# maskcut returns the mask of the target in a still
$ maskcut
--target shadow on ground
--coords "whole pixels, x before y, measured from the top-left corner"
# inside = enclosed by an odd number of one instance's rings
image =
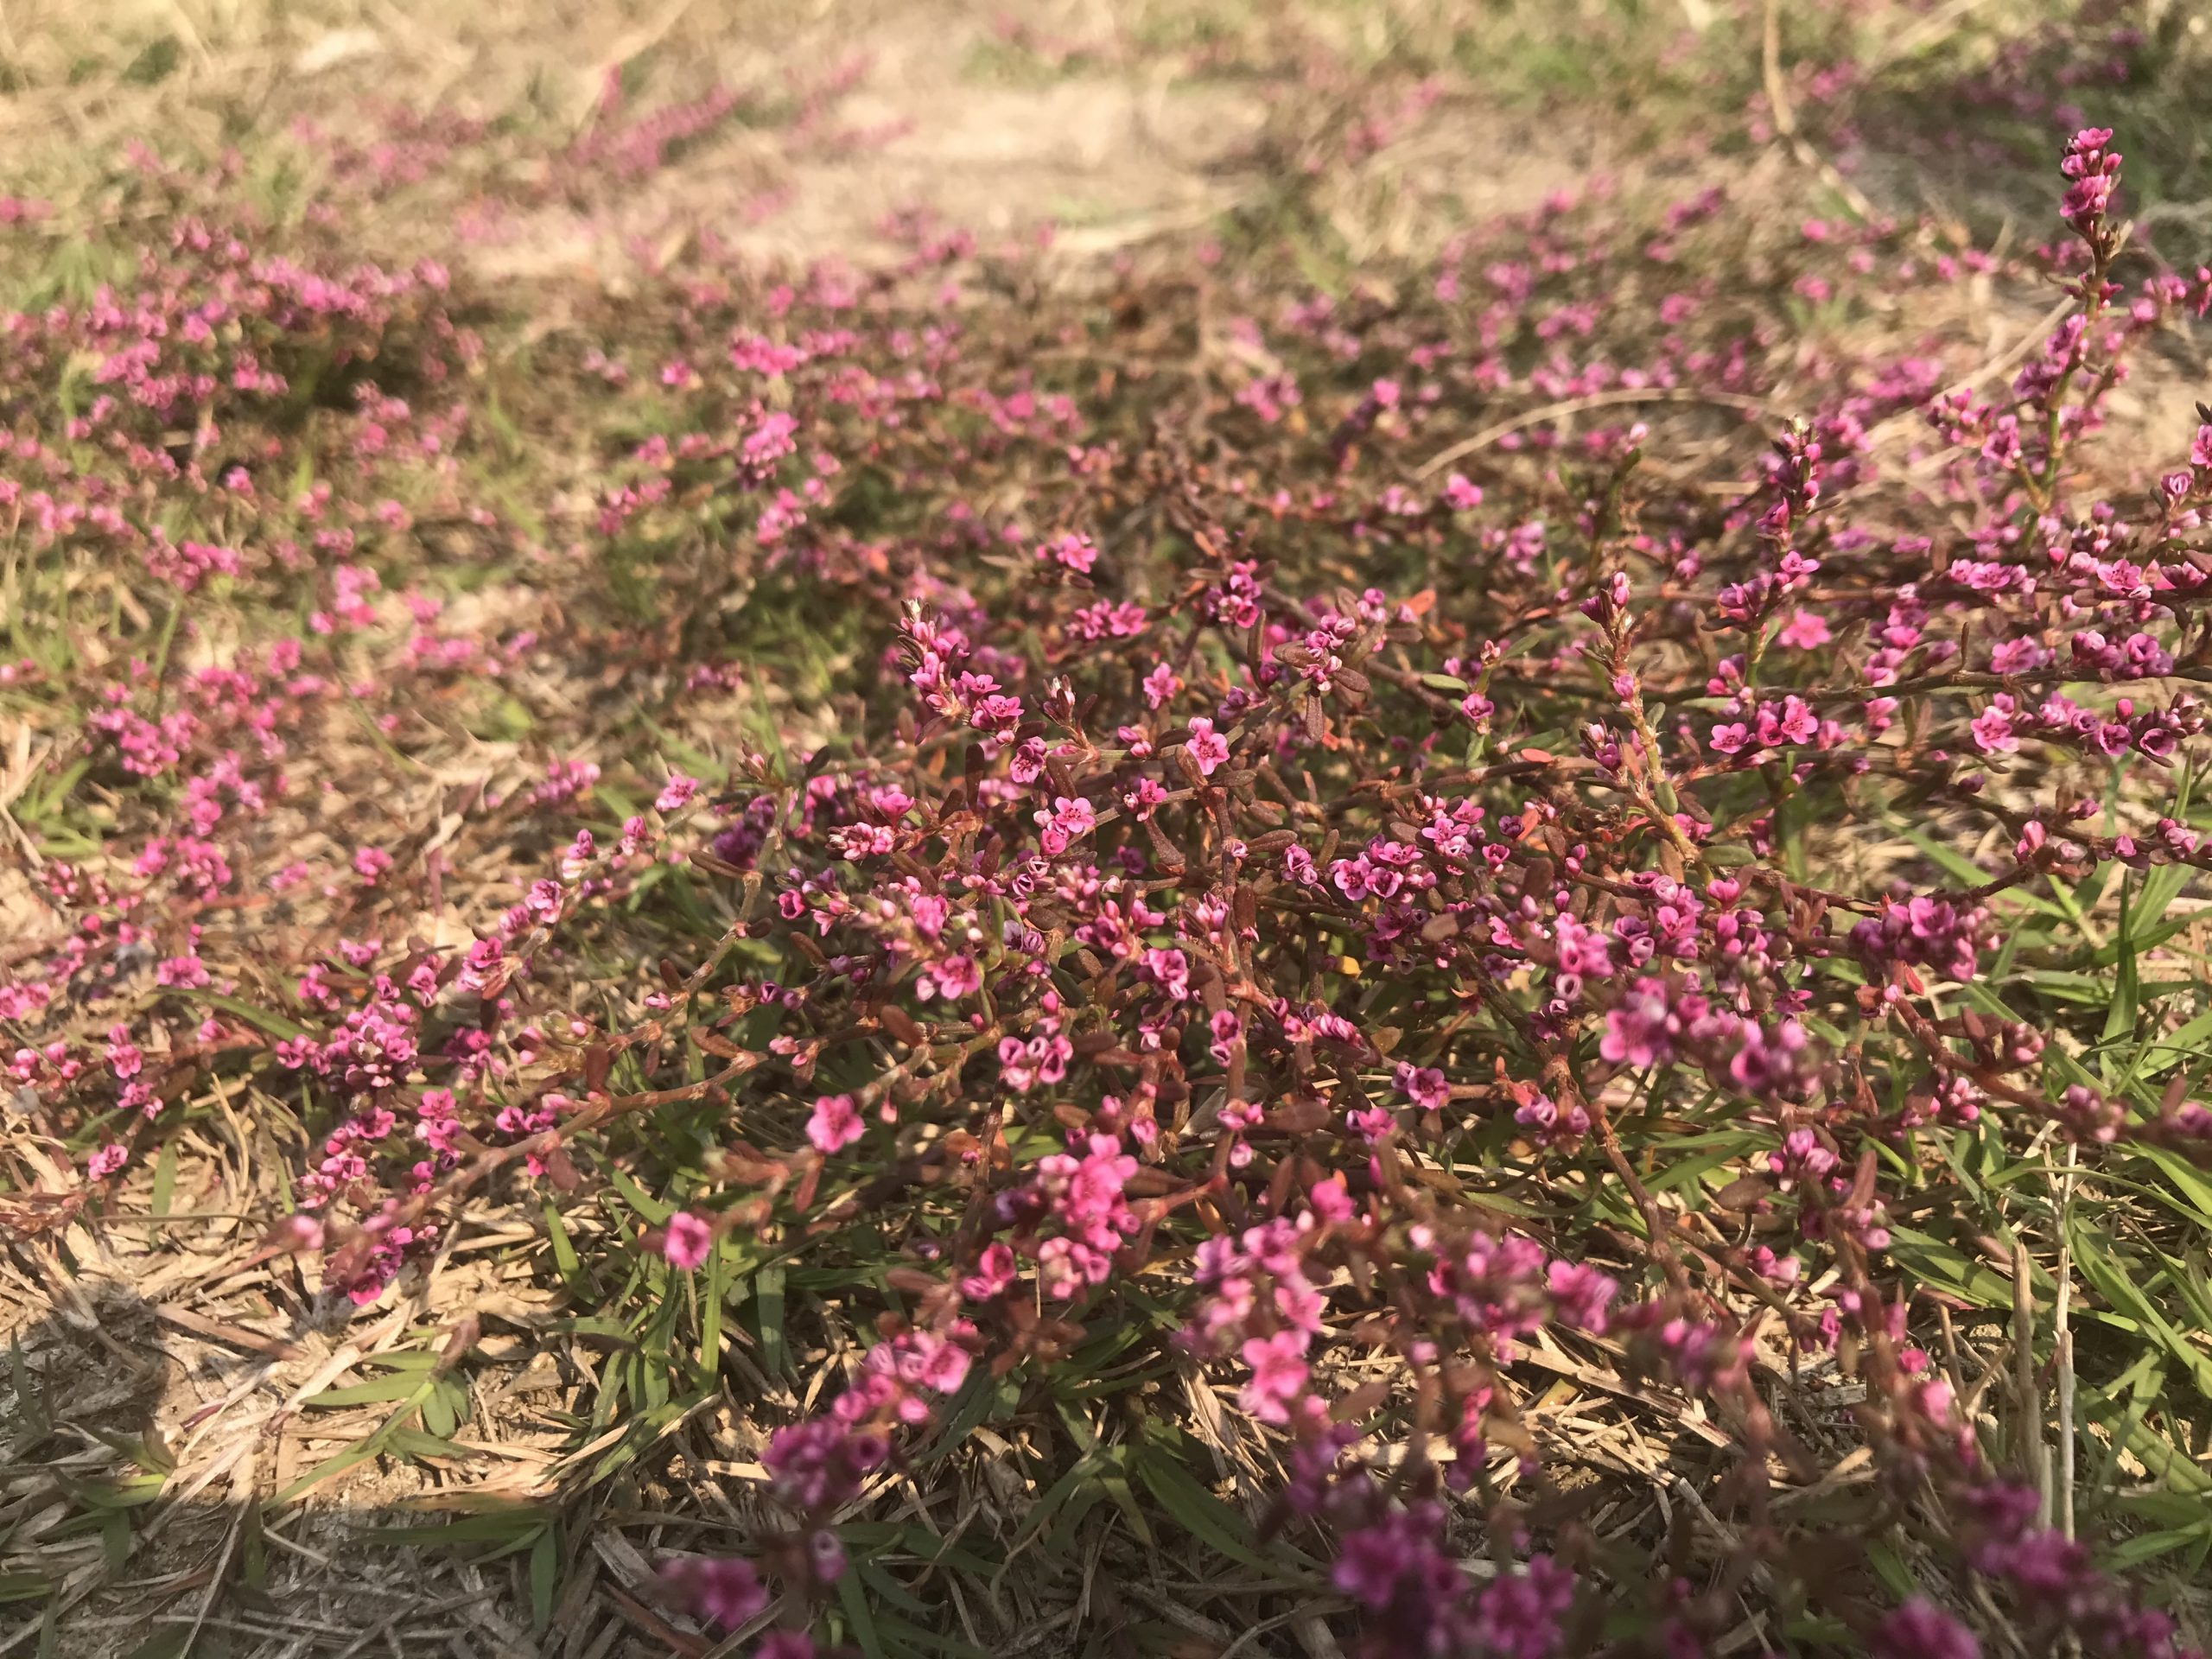
[[[496,1332],[452,1364],[451,1333],[413,1323],[405,1303],[388,1314],[313,1305],[253,1331],[146,1300],[116,1280],[65,1281],[49,1313],[6,1332],[0,1370],[0,1653],[83,1659],[353,1659],[355,1655],[432,1653],[499,1659],[706,1653],[713,1644],[678,1612],[657,1605],[651,1563],[623,1535],[620,1516],[562,1507],[528,1426],[574,1382],[574,1369]],[[440,1502],[446,1477],[505,1463],[515,1473],[508,1502],[475,1496],[464,1514]],[[636,1505],[618,1481],[612,1502]]]

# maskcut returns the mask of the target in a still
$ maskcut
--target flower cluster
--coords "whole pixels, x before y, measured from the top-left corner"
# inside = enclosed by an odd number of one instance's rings
[[[6,321],[21,365],[0,491],[32,549],[114,560],[183,643],[28,671],[8,686],[84,694],[67,757],[101,855],[47,859],[27,897],[48,920],[0,987],[14,1097],[79,1159],[78,1210],[111,1198],[163,1128],[245,1079],[314,1125],[279,1249],[319,1252],[330,1294],[373,1304],[435,1252],[471,1192],[513,1180],[550,1208],[613,1173],[641,1222],[614,1237],[670,1319],[694,1317],[733,1268],[806,1267],[816,1378],[759,1459],[788,1528],[763,1527],[746,1558],[671,1557],[669,1592],[728,1627],[853,1593],[842,1527],[958,1415],[1075,1419],[1125,1359],[1147,1389],[1173,1374],[1289,1473],[1273,1520],[1319,1554],[1368,1653],[1536,1659],[1598,1643],[1614,1605],[1635,1602],[1670,1654],[1724,1649],[1744,1585],[1852,1627],[1878,1653],[1974,1651],[1949,1575],[1980,1574],[2050,1643],[2164,1656],[2171,1635],[2078,1544],[2031,1523],[1929,1355],[1980,1285],[1916,1294],[1913,1265],[1985,1249],[1975,1218],[1936,1217],[1978,1145],[2205,1160],[2212,1112],[2079,1058],[2132,1035],[2141,978],[2112,1012],[2037,1003],[2063,1042],[1994,1011],[2101,963],[2015,950],[2013,899],[2079,914],[2113,867],[2139,892],[2212,868],[2175,779],[2203,737],[2205,530],[2212,429],[2153,490],[2087,502],[2074,463],[2137,345],[2203,288],[2126,254],[2109,222],[2119,158],[2093,130],[2065,156],[2069,315],[1987,403],[1927,358],[1785,370],[1761,324],[1669,274],[1686,238],[1726,234],[1701,198],[1625,239],[1556,204],[1510,226],[1508,246],[1457,244],[1403,305],[1231,286],[1241,367],[1204,359],[1187,386],[1059,370],[1090,337],[1083,309],[983,312],[960,238],[925,238],[900,271],[671,283],[664,343],[627,369],[578,351],[577,382],[625,402],[552,549],[477,499],[463,466],[482,353],[442,271],[274,257],[192,220],[129,291]],[[1731,1592],[1618,1569],[1561,1477],[1577,1449],[1539,1408],[1561,1375],[1699,1436],[1713,1452]],[[1851,1382],[1866,1459],[1880,1515],[1834,1530],[1770,1497],[1822,1473],[1778,1386],[1810,1370]],[[1930,226],[1869,226],[1805,281],[1955,284],[1975,268]],[[728,97],[626,124],[612,94],[575,156],[634,176],[730,112]],[[1650,393],[1701,423],[1680,468],[1648,468],[1669,435],[1639,421],[1563,435],[1541,414]],[[810,706],[729,642],[776,616]],[[1452,410],[1515,396],[1537,402],[1528,428],[1457,441]],[[1925,1597],[1870,1601],[1901,1529],[1931,1568]],[[413,580],[416,543],[483,556],[454,594]],[[242,639],[200,607],[247,590],[273,637]],[[1808,417],[1746,443],[1736,416],[1788,401]],[[1938,447],[1901,467],[1878,434],[1910,429]],[[1624,296],[1669,284],[1657,330]],[[346,488],[300,462],[343,450]],[[794,1624],[757,1650],[810,1652]],[[1688,1557],[1649,1525],[1646,1561]]]

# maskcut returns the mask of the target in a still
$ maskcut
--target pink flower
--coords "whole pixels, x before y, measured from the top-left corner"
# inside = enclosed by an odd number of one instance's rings
[[[1869,1652],[1878,1659],[1980,1659],[1981,1647],[1974,1635],[1955,1618],[1923,1598],[1914,1597],[1882,1620],[1869,1643]]]
[[[1556,1260],[1549,1264],[1546,1282],[1557,1316],[1567,1324],[1596,1333],[1603,1333],[1607,1324],[1607,1310],[1618,1288],[1617,1281],[1605,1273],[1584,1264]]]
[[[137,1075],[143,1068],[143,1056],[138,1046],[130,1040],[126,1026],[118,1023],[111,1027],[107,1035],[106,1052],[110,1068],[118,1079],[128,1079]]]
[[[1157,664],[1143,678],[1142,688],[1147,708],[1155,711],[1168,703],[1181,688],[1183,683],[1167,663],[1163,661]]]
[[[661,1254],[671,1264],[688,1272],[703,1266],[711,1253],[714,1236],[709,1224],[701,1217],[680,1211],[670,1217],[664,1234]]]
[[[1800,608],[1776,636],[1777,642],[1795,650],[1809,651],[1831,643],[1833,636],[1827,621],[1816,613]]]
[[[2020,745],[2010,719],[2003,709],[1993,704],[1970,722],[1969,730],[1977,747],[1986,753],[2017,752]]]
[[[1474,1629],[1478,1650],[1504,1659],[1548,1659],[1558,1650],[1561,1637],[1560,1622],[1573,1604],[1574,1587],[1573,1574],[1547,1556],[1535,1555],[1521,1573],[1501,1573],[1480,1592]]]
[[[103,1147],[90,1155],[86,1165],[87,1179],[94,1181],[104,1179],[123,1168],[129,1160],[129,1150],[123,1143],[116,1142]]]
[[[769,1594],[751,1562],[742,1558],[684,1557],[665,1561],[660,1570],[661,1580],[670,1591],[702,1617],[722,1628],[734,1628],[747,1623],[766,1608]]]
[[[1087,537],[1071,531],[1039,545],[1036,551],[1039,560],[1056,563],[1078,574],[1089,574],[1092,569],[1096,556],[1096,549]]]
[[[1304,1357],[1307,1338],[1297,1330],[1283,1330],[1269,1337],[1248,1338],[1241,1346],[1240,1355],[1255,1373],[1243,1391],[1239,1404],[1262,1421],[1278,1424],[1290,1421],[1292,1403],[1305,1387],[1309,1370]]]
[[[1033,817],[1042,828],[1040,847],[1048,856],[1058,856],[1074,841],[1090,834],[1096,826],[1096,812],[1089,802],[1080,798],[1056,797],[1050,810],[1039,810]]]
[[[995,1241],[984,1249],[978,1260],[976,1272],[960,1280],[960,1289],[963,1295],[972,1300],[983,1300],[1001,1294],[1014,1283],[1015,1259],[1012,1249],[1002,1241]]]
[[[832,1095],[819,1097],[812,1109],[806,1132],[810,1142],[823,1154],[831,1154],[861,1139],[866,1128],[852,1095]]]
[[[1313,1184],[1308,1190],[1308,1198],[1315,1217],[1323,1223],[1336,1224],[1349,1221],[1356,1212],[1344,1175],[1338,1173]]]
[[[1673,1005],[1672,995],[1665,981],[1648,977],[1638,980],[1622,1001],[1607,1013],[1605,1033],[1599,1044],[1602,1058],[1615,1064],[1625,1063],[1638,1069],[1669,1063],[1674,1055],[1672,1039],[1682,1024]]]
[[[1416,1068],[1409,1064],[1401,1063],[1395,1068],[1394,1079],[1395,1087],[1423,1111],[1439,1111],[1448,1103],[1449,1089],[1444,1072],[1438,1068]]]
[[[1209,777],[1230,759],[1230,747],[1225,737],[1217,733],[1211,718],[1201,716],[1192,720],[1189,724],[1190,734],[1185,747],[1203,775]]]
[[[2120,167],[2121,156],[2105,149],[2113,135],[2109,129],[2083,128],[2074,136],[2059,170],[2071,181],[2061,204],[2061,218],[2084,236],[2094,231],[2107,210]]]

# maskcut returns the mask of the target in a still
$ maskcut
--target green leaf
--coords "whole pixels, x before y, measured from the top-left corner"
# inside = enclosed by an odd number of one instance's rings
[[[1742,1149],[1725,1149],[1684,1160],[1647,1182],[1648,1189],[1655,1193],[1688,1192],[1695,1188],[1707,1175],[1736,1164],[1742,1157]]]
[[[240,1520],[240,1545],[241,1575],[245,1586],[255,1591],[265,1592],[267,1587],[267,1549],[262,1513],[257,1505],[245,1504]]]
[[[2170,1324],[2135,1281],[2127,1259],[2077,1217],[2066,1229],[2079,1269],[2108,1304],[2153,1336],[2193,1378],[2199,1393],[2212,1400],[2212,1357]]]
[[[410,1399],[424,1385],[421,1377],[400,1371],[392,1375],[357,1384],[329,1389],[302,1401],[304,1406],[320,1408],[340,1408],[365,1404],[389,1402]]]
[[[963,1446],[974,1429],[988,1421],[996,1421],[1007,1404],[1002,1387],[1009,1379],[993,1378],[985,1366],[972,1365],[958,1392],[952,1398],[944,1414],[943,1426],[935,1440],[914,1459],[916,1466],[927,1466]]]
[[[551,1321],[543,1327],[549,1333],[571,1335],[596,1340],[626,1350],[636,1347],[638,1339],[630,1327],[613,1319],[601,1314]]]
[[[785,1270],[779,1263],[762,1267],[753,1277],[753,1298],[761,1342],[763,1368],[771,1377],[788,1374],[790,1358],[784,1332]]]
[[[442,1384],[446,1379],[441,1379],[440,1383],[433,1385],[422,1403],[422,1419],[424,1428],[429,1434],[440,1440],[449,1440],[458,1427],[456,1408],[450,1392]],[[466,1403],[467,1397],[465,1390],[461,1399]]]
[[[2202,1046],[2212,1035],[2212,1009],[2199,1014],[2167,1036],[2149,1039],[2139,1052],[2132,1077],[2145,1078],[2157,1076],[2186,1060],[2207,1057]]]
[[[2145,1145],[2133,1148],[2137,1154],[2155,1166],[2174,1189],[2171,1193],[2161,1192],[2154,1185],[2149,1189],[2181,1213],[2209,1230],[2212,1230],[2212,1179],[2181,1155],[2166,1147]]]
[[[111,1481],[91,1481],[80,1483],[64,1483],[69,1496],[77,1502],[95,1509],[119,1510],[143,1506],[159,1497],[167,1478],[161,1472],[149,1472]]]
[[[411,1461],[426,1459],[458,1459],[467,1455],[447,1438],[410,1427],[404,1421],[395,1421],[378,1432],[375,1439],[379,1450]]]
[[[728,1242],[717,1236],[713,1243],[706,1266],[705,1283],[694,1293],[700,1298],[699,1369],[703,1377],[711,1377],[719,1368],[724,1288],[728,1274]]]
[[[856,1573],[846,1573],[837,1580],[840,1604],[851,1626],[854,1637],[868,1659],[887,1659],[886,1651]]]
[[[188,995],[247,1021],[269,1034],[282,1038],[298,1038],[308,1034],[307,1027],[284,1016],[228,995],[205,990],[193,990]]]
[[[550,1511],[540,1505],[518,1505],[488,1514],[466,1516],[443,1522],[364,1527],[356,1535],[365,1541],[391,1546],[421,1547],[450,1547],[481,1543],[505,1544],[529,1543],[541,1536],[550,1536]]]
[[[2151,931],[2161,926],[2167,909],[2187,887],[2195,872],[2186,864],[2161,865],[2142,874],[2134,902],[2132,931],[2138,950],[2148,949]]]
[[[632,1178],[618,1166],[609,1166],[607,1171],[610,1182],[626,1204],[652,1227],[664,1226],[675,1211],[674,1206],[654,1198],[645,1192]]]
[[[105,1561],[110,1576],[119,1574],[125,1569],[134,1547],[133,1533],[127,1511],[113,1510],[100,1516],[99,1530]]]
[[[1985,1307],[2010,1308],[2012,1300],[2010,1280],[1982,1262],[1929,1235],[1908,1228],[1892,1226],[1890,1256],[1930,1285]]]
[[[1918,1576],[1906,1562],[1893,1544],[1883,1538],[1869,1541],[1866,1548],[1866,1560],[1894,1596],[1903,1599],[1916,1592],[1919,1586]]]
[[[177,1142],[174,1138],[164,1141],[156,1157],[149,1199],[149,1214],[156,1218],[165,1218],[170,1214],[177,1173]]]
[[[2190,1525],[2136,1535],[2111,1547],[2107,1557],[2116,1567],[2130,1568],[2191,1547],[2202,1548],[2212,1543],[2212,1519]]]
[[[1281,1571],[1282,1562],[1270,1560],[1249,1541],[1249,1531],[1242,1516],[1204,1487],[1184,1466],[1147,1446],[1140,1449],[1132,1461],[1139,1478],[1177,1525],[1216,1552],[1271,1575]]]
[[[533,1629],[541,1634],[550,1627],[554,1611],[561,1560],[557,1535],[550,1526],[539,1534],[531,1548],[529,1565]]]
[[[2120,893],[2118,974],[2111,993],[2111,1000],[2101,1041],[2107,1046],[2133,1033],[2140,1009],[2140,981],[2129,917],[2130,883],[2123,878]],[[2107,1056],[2104,1068],[2108,1084],[2114,1073]]]
[[[175,1467],[174,1456],[156,1448],[143,1437],[123,1434],[88,1424],[82,1427],[111,1449],[132,1462],[144,1475],[167,1476]]]
[[[552,1200],[548,1198],[543,1207],[556,1267],[564,1280],[572,1281],[580,1275],[581,1262],[561,1216]]]
[[[1149,1548],[1155,1547],[1154,1536],[1141,1506],[1136,1503],[1127,1476],[1119,1472],[1102,1477],[1100,1484],[1106,1495],[1113,1500],[1139,1541]]]
[[[51,1426],[41,1379],[35,1381],[27,1363],[19,1332],[10,1333],[11,1376],[15,1409],[33,1435],[43,1438]]]
[[[888,1613],[878,1611],[875,1616],[879,1630],[889,1652],[899,1649],[929,1651],[948,1656],[950,1659],[992,1659],[990,1655],[969,1643],[937,1633]],[[869,1580],[871,1590],[878,1588],[875,1577]]]
[[[1066,1507],[1075,1502],[1097,1473],[1097,1459],[1088,1456],[1079,1459],[1044,1492],[1026,1515],[1015,1547],[1018,1550],[1033,1542]]]

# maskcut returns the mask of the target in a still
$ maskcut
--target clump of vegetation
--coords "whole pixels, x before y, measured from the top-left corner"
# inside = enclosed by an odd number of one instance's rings
[[[271,1496],[281,1507],[379,1457],[455,1475],[486,1312],[437,1293],[474,1211],[560,1297],[558,1334],[604,1346],[556,1470],[453,1537],[526,1560],[541,1623],[559,1590],[561,1506],[675,1458],[701,1414],[721,1412],[751,1478],[742,1509],[658,1517],[662,1631],[719,1625],[766,1656],[968,1651],[1019,1624],[1015,1563],[1090,1605],[1077,1541],[1231,1563],[1246,1581],[1206,1592],[1255,1630],[1393,1656],[1786,1650],[2180,1652],[2165,1592],[2207,1559],[2212,1146],[2195,874],[2212,865],[2196,785],[2212,666],[2212,422],[2132,484],[2097,444],[2133,360],[2203,315],[2212,280],[2130,242],[2110,131],[2070,140],[2050,245],[1988,256],[1940,226],[1837,212],[1774,230],[1711,188],[1656,204],[1567,196],[1458,238],[1431,264],[1317,290],[1262,263],[1131,265],[1097,298],[912,219],[901,264],[762,274],[704,251],[524,346],[508,299],[442,267],[365,262],[332,213],[277,227],[212,179],[144,160],[126,195],[140,237],[6,319],[5,810],[11,1153],[27,1179],[0,1222],[23,1249],[238,1191],[211,1141],[284,1176],[251,1262],[309,1271],[306,1325],[414,1303],[388,1373],[315,1398],[390,1414]],[[563,162],[646,170],[734,107],[726,95]],[[2056,305],[1995,351],[1953,326],[1967,290],[2043,283]],[[1868,315],[1924,315],[1909,348],[1851,346]],[[1230,1624],[1186,1610],[1159,1645]],[[86,1592],[25,1572],[26,1601]]]

